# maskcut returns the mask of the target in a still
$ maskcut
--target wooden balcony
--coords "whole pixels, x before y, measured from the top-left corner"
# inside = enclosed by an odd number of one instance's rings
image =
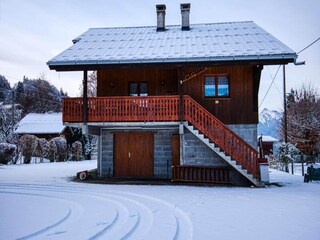
[[[107,122],[146,121],[179,121],[179,96],[153,96],[151,97],[102,97],[88,98],[88,122]],[[63,122],[82,122],[83,116],[83,98],[65,98],[63,101]]]

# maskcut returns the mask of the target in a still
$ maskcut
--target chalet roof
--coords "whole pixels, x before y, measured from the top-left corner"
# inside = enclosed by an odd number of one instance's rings
[[[165,31],[156,31],[156,27],[134,27],[112,28],[92,28],[73,40],[74,44],[48,62],[49,67],[54,70],[56,66],[97,65],[120,64],[156,63],[189,62],[206,62],[225,61],[262,60],[285,59],[289,62],[294,60],[297,56],[295,52],[273,36],[250,20],[246,22],[236,22],[205,24],[192,24],[189,31],[183,31],[179,25],[167,26]]]
[[[62,113],[46,113],[42,114],[36,113],[29,113],[19,122],[18,127],[15,132],[15,133],[20,134],[60,134],[65,128],[65,127],[62,122]]]

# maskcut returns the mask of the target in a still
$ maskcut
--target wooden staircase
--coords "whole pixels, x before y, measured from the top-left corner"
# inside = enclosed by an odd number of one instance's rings
[[[184,126],[207,146],[216,153],[237,171],[257,187],[262,187],[265,185],[259,181],[260,177],[260,172],[258,160],[258,151],[255,149],[215,117],[189,96],[184,96],[184,107],[185,119]]]

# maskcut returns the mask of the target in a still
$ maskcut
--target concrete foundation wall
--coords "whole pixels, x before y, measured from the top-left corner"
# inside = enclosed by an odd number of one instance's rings
[[[178,134],[178,130],[163,130],[155,132],[154,137],[154,177],[159,178],[171,179],[172,175],[172,168],[171,170],[172,162],[172,134]]]
[[[101,169],[101,173],[99,174],[103,177],[112,177],[113,175],[113,168],[114,150],[113,143],[114,137],[113,139],[113,134],[105,130],[102,130],[101,135],[101,145],[100,156],[101,164],[100,162]]]
[[[257,149],[257,125],[255,124],[229,124],[231,125],[226,125],[246,141],[253,147],[256,149]]]
[[[182,165],[192,165],[213,166],[228,166],[228,164],[218,155],[207,146],[201,141],[193,134],[186,129],[183,135],[183,152]]]

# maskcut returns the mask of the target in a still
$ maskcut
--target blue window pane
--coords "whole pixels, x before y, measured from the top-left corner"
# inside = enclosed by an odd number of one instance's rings
[[[218,96],[229,96],[229,82],[228,77],[223,76],[219,76],[221,77],[218,77]]]
[[[216,95],[215,78],[213,77],[205,77],[205,78],[204,95],[208,97],[216,96]]]

